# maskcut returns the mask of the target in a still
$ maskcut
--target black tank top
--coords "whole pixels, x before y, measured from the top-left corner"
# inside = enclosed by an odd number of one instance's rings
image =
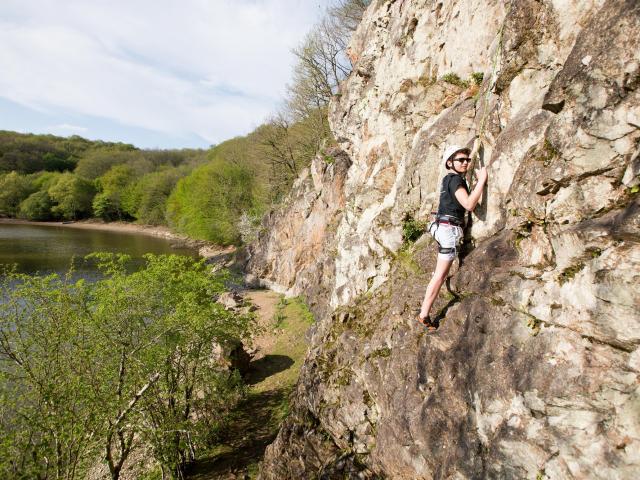
[[[466,210],[458,201],[455,195],[456,190],[462,186],[468,194],[469,190],[465,180],[461,175],[454,173],[448,173],[443,179],[440,194],[440,200],[437,215],[447,215],[452,216],[463,222]]]

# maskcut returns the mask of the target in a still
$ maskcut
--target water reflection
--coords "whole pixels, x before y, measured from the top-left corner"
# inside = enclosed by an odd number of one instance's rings
[[[77,229],[60,226],[52,226],[13,224],[0,224],[0,265],[17,264],[18,272],[47,274],[55,272],[63,274],[68,270],[73,258],[76,275],[89,279],[94,279],[96,275],[95,268],[92,262],[86,262],[81,259],[90,253],[97,251],[128,254],[134,258],[136,264],[141,264],[144,253],[165,254],[179,254],[197,257],[197,253],[194,249],[182,248],[174,248],[169,240],[139,234],[96,230]]]

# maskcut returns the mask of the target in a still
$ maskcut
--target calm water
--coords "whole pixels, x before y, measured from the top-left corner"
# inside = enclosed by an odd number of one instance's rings
[[[180,248],[173,248],[171,241],[146,235],[95,230],[87,230],[58,226],[7,224],[0,223],[0,264],[17,264],[19,272],[30,273],[63,273],[67,271],[73,258],[75,258],[75,269],[81,276],[89,278],[94,277],[96,271],[91,264],[80,260],[87,254],[98,251],[129,254],[139,263],[143,262],[142,257],[145,253],[164,254],[181,254],[197,257],[197,253],[194,249]]]

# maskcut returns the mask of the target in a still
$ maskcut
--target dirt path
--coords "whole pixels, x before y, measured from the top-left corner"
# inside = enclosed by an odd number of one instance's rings
[[[250,389],[246,399],[236,409],[226,434],[219,446],[206,457],[195,463],[189,471],[188,478],[194,480],[251,479],[255,477],[266,446],[272,442],[282,421],[288,412],[289,397],[295,385],[306,350],[305,333],[313,321],[305,305],[295,299],[285,301],[281,295],[265,290],[248,291],[245,296],[258,308],[256,312],[260,333],[253,344],[258,350],[250,365],[251,369],[246,379]]]

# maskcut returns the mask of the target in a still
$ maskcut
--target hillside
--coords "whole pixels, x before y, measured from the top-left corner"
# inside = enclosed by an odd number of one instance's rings
[[[0,174],[16,171],[20,173],[33,173],[41,171],[58,171],[73,170],[76,166],[79,158],[91,151],[100,150],[110,150],[131,151],[136,149],[132,145],[88,140],[78,136],[73,136],[68,138],[49,135],[26,134],[22,133],[0,130]]]
[[[354,69],[330,104],[330,127],[339,147],[321,153],[297,181],[284,206],[264,219],[263,232],[250,251],[249,274],[278,291],[305,296],[318,318],[290,414],[267,453],[260,473],[262,479],[339,478],[535,478],[637,478],[640,467],[640,315],[640,197],[640,4],[632,0],[479,2],[474,0],[449,2],[376,0],[370,5],[349,46]],[[445,171],[440,159],[446,144],[472,144],[477,136],[482,140],[480,163],[489,166],[489,180],[482,207],[476,210],[463,263],[452,271],[450,291],[443,289],[436,305],[444,323],[437,335],[427,336],[413,319],[435,263],[435,247],[427,235],[412,244],[403,240],[403,226],[413,219],[424,222],[437,205],[438,186]]]

